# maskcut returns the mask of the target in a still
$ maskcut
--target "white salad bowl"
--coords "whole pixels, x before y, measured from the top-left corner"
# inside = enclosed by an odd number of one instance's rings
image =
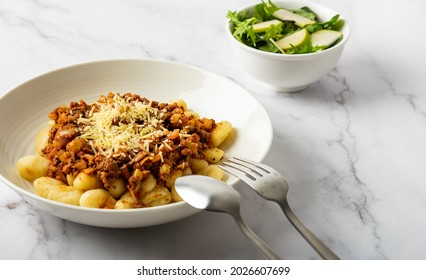
[[[35,194],[32,183],[20,177],[16,169],[16,161],[23,156],[35,153],[34,146],[36,135],[48,122],[48,113],[60,105],[69,105],[70,102],[83,100],[91,102],[110,92],[124,93],[131,92],[156,101],[166,102],[180,98],[186,101],[188,107],[202,116],[220,120],[228,120],[233,124],[234,131],[222,146],[225,151],[225,157],[239,156],[259,161],[265,157],[271,145],[273,133],[271,122],[265,109],[251,94],[233,82],[216,74],[191,66],[174,62],[144,59],[129,59],[125,60],[96,61],[67,67],[44,74],[22,84],[0,98],[0,187],[8,186],[30,203],[43,211],[64,219],[83,224],[102,227],[125,228],[148,226],[170,222],[187,217],[200,211],[183,202],[178,202],[162,206],[133,209],[96,209],[70,205],[46,199]],[[226,177],[228,183],[233,184],[237,180]]]
[[[256,79],[262,82],[274,90],[280,92],[295,92],[300,91],[327,74],[336,66],[342,54],[345,45],[350,35],[350,28],[346,20],[340,14],[340,19],[345,23],[340,31],[343,35],[342,40],[335,45],[327,49],[313,53],[301,54],[285,54],[262,51],[246,45],[237,40],[233,35],[231,31],[233,26],[228,22],[226,26],[226,32],[236,60],[243,70]],[[303,0],[298,1],[272,1],[278,7],[294,10],[306,6],[317,14],[319,22],[327,21],[339,13],[314,2]],[[255,5],[251,5],[237,10],[252,10]]]

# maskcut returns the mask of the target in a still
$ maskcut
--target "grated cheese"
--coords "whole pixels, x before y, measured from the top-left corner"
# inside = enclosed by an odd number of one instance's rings
[[[148,104],[118,94],[114,94],[112,99],[107,99],[105,103],[99,101],[92,103],[92,107],[87,118],[81,116],[77,121],[81,129],[81,135],[79,137],[88,141],[93,150],[110,158],[115,153],[122,153],[122,151],[132,151],[136,152],[142,150],[148,153],[153,153],[150,150],[150,145],[156,137],[164,134],[161,132],[167,130],[162,126],[162,122],[163,113],[157,108],[151,107],[151,102]]]

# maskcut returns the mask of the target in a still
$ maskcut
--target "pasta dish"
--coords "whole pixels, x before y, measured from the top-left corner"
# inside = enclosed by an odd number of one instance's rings
[[[190,174],[200,174],[222,179],[224,172],[215,165],[224,156],[224,151],[219,148],[232,131],[232,125],[227,121],[218,122],[211,118],[201,117],[195,112],[188,109],[184,100],[178,100],[164,103],[148,99],[132,93],[121,94],[112,92],[105,96],[101,95],[95,102],[87,103],[83,100],[58,107],[48,114],[50,121],[47,127],[40,132],[36,140],[37,154],[21,158],[17,164],[18,174],[34,183],[35,192],[45,198],[76,205],[100,208],[138,208],[162,205],[181,200],[174,188],[174,182],[178,177]]]

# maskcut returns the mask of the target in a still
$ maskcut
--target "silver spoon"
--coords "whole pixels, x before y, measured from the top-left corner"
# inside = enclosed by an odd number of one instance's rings
[[[240,213],[240,194],[233,188],[224,182],[210,177],[198,175],[190,175],[178,178],[175,183],[175,189],[182,199],[195,208],[202,209],[209,211],[228,213],[228,214],[232,215],[241,230],[256,246],[267,258],[276,260],[280,258],[254,233],[244,222]]]

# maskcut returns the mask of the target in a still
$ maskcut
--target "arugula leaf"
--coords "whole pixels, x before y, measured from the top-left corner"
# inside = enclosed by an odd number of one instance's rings
[[[272,25],[265,31],[263,35],[261,35],[262,39],[266,41],[269,41],[271,38],[275,40],[281,39],[283,36],[282,32],[282,28],[283,24],[281,23],[277,25]]]
[[[290,34],[294,32],[300,28],[293,23],[294,22],[286,21],[288,22],[283,22],[283,34]]]
[[[329,21],[322,23],[324,29],[330,29],[338,22],[340,15],[336,14],[338,15],[333,16]]]
[[[263,46],[259,47],[259,50],[265,51],[273,53],[278,53],[281,51],[270,41],[266,41],[265,45],[261,45]]]
[[[230,22],[234,24],[233,36],[241,42],[247,44],[254,46],[256,45],[257,38],[253,30],[253,26],[256,22],[256,18],[250,18],[246,19],[246,15],[245,11],[233,12],[229,11],[227,16],[230,20]]]
[[[256,18],[251,18],[247,19],[235,26],[235,29],[233,35],[242,42],[255,46],[257,41],[257,39],[256,35],[253,30],[253,26],[256,22]]]
[[[235,24],[244,21],[247,17],[247,12],[243,10],[238,12],[237,11],[231,12],[233,11],[228,11],[227,15],[228,16],[226,17],[230,19],[230,23],[231,22]]]
[[[297,47],[293,46],[288,50],[285,52],[288,54],[303,54],[315,52],[321,49],[320,47],[313,47],[312,42],[309,35],[309,37],[305,42],[305,43]]]
[[[262,4],[258,4],[254,6],[253,11],[253,16],[260,22],[266,21],[268,20],[268,16],[265,11],[263,7],[263,2]]]
[[[306,27],[308,31],[308,32],[312,33],[319,30],[326,29],[332,29],[336,24],[339,20],[340,15],[334,15],[329,21],[320,23],[313,24]]]
[[[272,17],[274,12],[275,12],[280,9],[280,8],[275,5],[276,4],[273,4],[271,0],[268,0],[268,3],[266,3],[262,0],[262,2],[264,7],[265,13],[269,16],[267,17]]]
[[[266,3],[262,0],[263,1],[259,4],[255,5],[253,11],[253,16],[260,22],[269,20],[274,19],[273,14],[273,13],[279,9],[276,5],[273,4],[271,0],[267,0],[270,2]]]
[[[299,15],[314,21],[316,21],[317,15],[308,7],[305,6],[301,8],[293,11],[295,13]]]

